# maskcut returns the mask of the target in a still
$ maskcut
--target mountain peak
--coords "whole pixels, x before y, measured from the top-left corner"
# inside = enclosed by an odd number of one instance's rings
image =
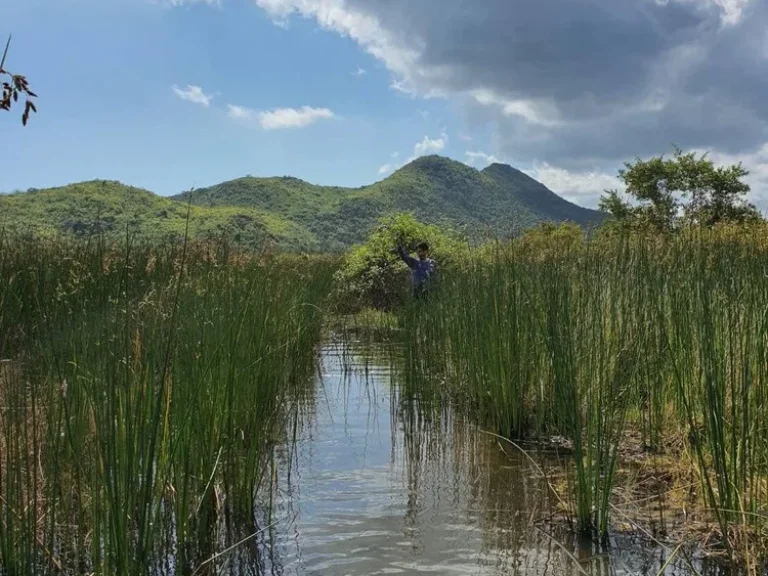
[[[559,196],[549,188],[526,173],[507,164],[494,163],[483,169],[482,174],[503,188],[513,191],[514,195],[533,212],[544,220],[557,221],[570,221],[588,225],[602,221],[603,215],[570,202]]]
[[[475,170],[463,163],[445,156],[433,154],[433,155],[420,156],[412,160],[402,167],[401,170],[407,169],[434,170],[452,169]]]
[[[527,176],[524,172],[508,164],[502,163],[496,163],[490,164],[481,171],[484,173],[492,173],[518,175],[522,174]]]

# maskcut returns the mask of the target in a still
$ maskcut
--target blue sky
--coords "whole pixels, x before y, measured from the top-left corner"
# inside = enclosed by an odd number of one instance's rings
[[[176,7],[156,3],[127,0],[27,0],[0,7],[0,20],[14,36],[6,68],[26,74],[38,97],[38,113],[23,130],[15,113],[0,116],[0,129],[13,137],[0,144],[7,165],[0,173],[0,190],[49,186],[94,178],[117,179],[167,194],[244,175],[294,175],[317,183],[359,186],[380,178],[379,167],[408,158],[425,137],[436,142],[429,150],[462,158],[462,147],[442,135],[449,132],[457,139],[461,128],[447,101],[419,99],[390,88],[391,78],[386,69],[349,39],[321,29],[310,20],[298,19],[286,27],[276,26],[266,13],[251,2],[234,0],[218,7],[197,3]],[[279,113],[274,127],[262,128],[257,112],[303,107],[330,111],[331,117],[304,114],[313,120],[305,126],[281,128]],[[249,109],[249,118],[231,118],[230,105]],[[198,98],[183,99],[178,96],[198,93]]]
[[[95,178],[116,179],[166,195],[244,175],[293,175],[315,183],[359,186],[381,178],[414,156],[437,152],[481,167],[496,159],[516,165],[575,202],[593,206],[602,189],[616,185],[615,172],[626,159],[669,151],[673,142],[687,149],[709,150],[717,161],[743,161],[752,171],[753,199],[763,206],[768,178],[768,52],[768,12],[762,0],[549,0],[549,6],[520,0],[25,0],[0,3],[0,34],[14,34],[6,68],[26,75],[38,96],[38,114],[22,129],[17,112],[0,114],[1,191],[58,185]]]

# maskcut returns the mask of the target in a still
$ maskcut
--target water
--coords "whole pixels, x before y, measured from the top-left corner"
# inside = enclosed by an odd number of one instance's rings
[[[448,412],[428,421],[414,408],[399,400],[387,360],[360,347],[328,348],[323,351],[322,378],[318,378],[311,408],[297,428],[297,443],[280,448],[279,459],[293,464],[282,469],[271,532],[269,559],[258,571],[289,576],[408,574],[484,575],[657,574],[664,565],[670,551],[614,536],[607,547],[578,540],[562,527],[545,522],[552,508],[551,496],[540,472],[525,456],[514,450],[505,450],[498,440],[477,430],[472,423]],[[687,575],[695,573],[680,557],[670,563],[663,574]],[[716,566],[692,561],[702,575],[726,574]]]

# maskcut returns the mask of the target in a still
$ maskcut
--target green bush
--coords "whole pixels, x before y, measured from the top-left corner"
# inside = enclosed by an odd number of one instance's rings
[[[419,222],[411,213],[402,213],[382,218],[364,244],[355,247],[349,251],[335,277],[334,295],[337,308],[340,312],[351,313],[366,307],[388,310],[403,302],[407,294],[409,272],[407,267],[392,250],[401,244],[406,251],[413,252],[420,241],[427,241],[431,248],[431,257],[437,261],[441,275],[447,272],[468,250],[466,243],[455,233]]]
[[[516,242],[526,254],[535,259],[541,261],[550,259],[567,257],[579,248],[585,246],[585,234],[581,227],[573,223],[561,223],[557,224],[548,222],[536,226],[518,238]]]

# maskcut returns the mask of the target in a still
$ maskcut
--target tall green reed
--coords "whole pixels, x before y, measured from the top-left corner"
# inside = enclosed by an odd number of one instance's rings
[[[426,313],[411,316],[402,324],[408,375],[406,380],[421,383],[418,395],[436,395],[473,410],[482,424],[509,438],[565,436],[571,444],[571,493],[574,513],[582,530],[607,534],[619,456],[628,432],[639,433],[644,449],[664,452],[666,436],[690,436],[707,505],[726,537],[734,526],[764,527],[767,447],[765,402],[768,293],[764,275],[768,253],[759,231],[745,229],[737,231],[702,231],[674,236],[604,235],[571,244],[532,245],[524,239],[486,249],[443,275],[439,294]],[[422,374],[428,354],[442,357],[439,380]]]
[[[59,569],[144,574],[150,563],[171,555],[179,572],[195,569],[221,545],[231,544],[238,531],[255,532],[254,507],[271,487],[271,448],[279,438],[288,407],[312,374],[334,262],[290,257],[262,258],[233,254],[224,246],[141,245],[130,240],[118,248],[98,238],[77,243],[23,242],[5,236],[0,254],[0,357],[9,360],[0,381],[0,443],[4,449],[0,473],[0,564],[18,573],[41,573]]]
[[[668,284],[669,320],[664,332],[671,352],[674,378],[674,389],[698,464],[702,487],[707,503],[720,526],[725,545],[733,552],[734,545],[751,547],[750,541],[734,530],[742,527],[764,529],[766,517],[768,458],[766,388],[768,373],[766,306],[768,296],[765,280],[766,253],[756,237],[752,243],[726,241],[713,243],[703,235],[693,235],[679,244],[676,263],[680,281]]]

